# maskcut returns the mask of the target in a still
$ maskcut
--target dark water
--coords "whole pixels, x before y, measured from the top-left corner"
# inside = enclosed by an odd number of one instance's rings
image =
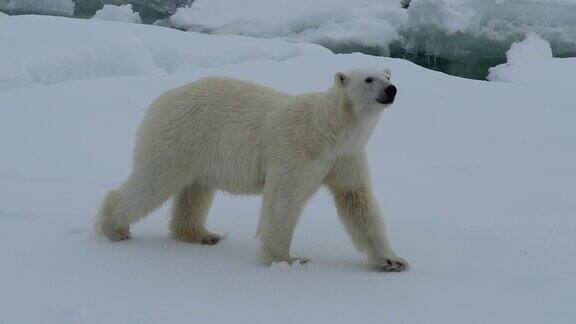
[[[499,56],[489,57],[470,57],[448,58],[428,55],[424,53],[414,53],[397,52],[391,53],[391,57],[406,59],[419,65],[430,69],[443,72],[452,75],[467,78],[485,80],[488,74],[488,69],[495,66],[506,62],[506,58],[504,54]]]
[[[444,53],[435,54],[431,54],[423,50],[407,50],[407,47],[413,47],[400,43],[392,44],[389,51],[383,52],[381,49],[373,47],[351,46],[342,46],[330,44],[320,44],[330,49],[335,53],[350,53],[359,52],[370,55],[379,56],[389,56],[395,58],[405,59],[423,67],[452,75],[471,79],[486,80],[489,68],[502,64],[507,62],[506,53],[513,42],[517,42],[522,40],[521,38],[509,40],[502,42],[489,41],[477,39],[464,38],[460,35],[456,35],[453,40],[442,40],[446,44],[455,44],[453,49],[444,49]],[[563,49],[559,50],[552,46],[553,56],[558,58],[569,57],[576,57],[576,50],[570,51]],[[425,36],[419,38],[417,42],[412,41],[413,44],[425,44],[434,38],[431,36],[429,40]],[[465,47],[467,51],[457,50],[456,47]]]
[[[383,53],[381,49],[377,48],[357,46],[333,46],[321,44],[336,53],[350,53],[359,52],[370,55],[377,56],[389,56],[395,58],[405,59],[423,67],[456,76],[473,79],[485,80],[488,74],[488,68],[507,62],[505,53],[509,49],[503,47],[498,51],[492,51],[481,56],[479,53],[471,53],[467,55],[441,55],[443,54],[432,55],[423,51],[408,51],[400,44],[393,44],[390,49],[390,53]]]
[[[393,57],[406,59],[423,67],[434,70],[443,72],[450,75],[473,79],[485,80],[488,75],[489,68],[502,64],[507,62],[505,52],[503,52],[499,55],[481,57],[479,56],[466,56],[447,58],[439,56],[433,56],[422,53],[393,52],[390,56]],[[576,52],[572,53],[554,53],[554,57],[576,57]]]

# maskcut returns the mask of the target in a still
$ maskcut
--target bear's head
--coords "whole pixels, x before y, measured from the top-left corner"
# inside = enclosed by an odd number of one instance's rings
[[[345,72],[339,72],[335,74],[334,79],[336,86],[342,90],[353,104],[355,109],[359,111],[385,108],[393,103],[397,92],[397,88],[391,81],[391,73],[389,69],[382,70],[368,69],[358,69]]]

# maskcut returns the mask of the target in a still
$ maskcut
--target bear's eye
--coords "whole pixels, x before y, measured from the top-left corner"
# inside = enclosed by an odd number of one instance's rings
[[[373,80],[372,78],[366,78],[365,81],[366,83],[370,83],[374,81]]]

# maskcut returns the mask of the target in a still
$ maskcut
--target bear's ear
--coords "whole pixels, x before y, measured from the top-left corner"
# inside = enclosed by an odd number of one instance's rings
[[[383,70],[384,74],[388,77],[389,80],[391,77],[391,70],[388,68],[387,68]]]
[[[336,85],[340,87],[343,87],[346,81],[346,77],[344,73],[340,72],[337,72],[334,76],[334,80]]]

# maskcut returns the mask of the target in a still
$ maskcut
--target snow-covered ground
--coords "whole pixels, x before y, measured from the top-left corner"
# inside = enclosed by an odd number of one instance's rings
[[[137,24],[36,16],[0,17],[0,323],[226,323],[575,323],[576,279],[574,275],[576,244],[576,93],[573,89],[576,59],[557,59],[547,56],[546,44],[534,36],[510,50],[508,64],[494,68],[494,78],[512,83],[467,80],[429,71],[407,61],[359,54],[336,55],[319,46],[237,36],[212,36]],[[168,237],[166,205],[133,229],[133,240],[115,243],[91,237],[92,220],[106,191],[122,182],[129,173],[134,133],[148,104],[161,92],[208,75],[238,76],[294,93],[327,89],[331,85],[333,72],[358,67],[391,68],[399,90],[398,101],[383,115],[368,148],[376,195],[385,213],[393,245],[411,264],[411,270],[401,273],[374,273],[365,268],[364,258],[355,251],[339,224],[330,197],[322,190],[309,205],[296,232],[293,254],[311,257],[311,265],[260,267],[254,260],[257,243],[254,237],[260,199],[219,195],[209,217],[209,228],[228,237],[213,248],[177,242]],[[536,49],[537,55],[521,55],[528,49]]]

